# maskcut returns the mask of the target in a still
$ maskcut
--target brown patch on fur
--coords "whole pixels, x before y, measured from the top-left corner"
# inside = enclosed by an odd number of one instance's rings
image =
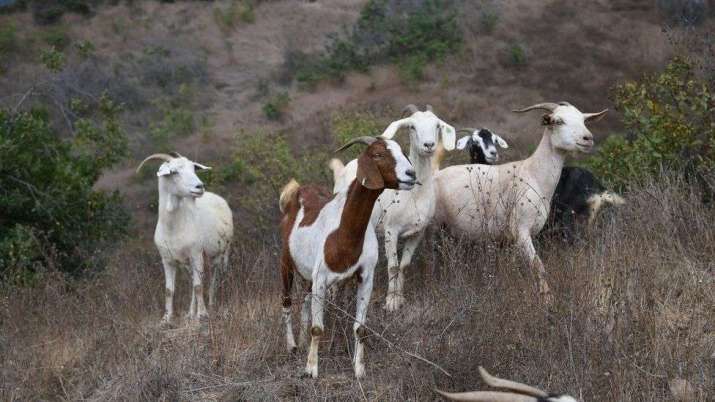
[[[300,203],[303,208],[304,215],[303,218],[299,224],[300,227],[310,226],[314,223],[323,207],[335,197],[328,190],[323,187],[315,185],[306,185],[300,187],[297,192]]]
[[[376,200],[385,188],[398,188],[399,184],[395,170],[396,162],[385,141],[379,139],[369,146],[358,158],[358,167],[357,178],[350,184],[345,205],[342,212],[339,227],[327,237],[324,249],[324,257],[327,267],[333,272],[344,272],[350,267],[356,264],[362,253],[366,229]],[[376,189],[370,186],[380,182],[382,187]],[[361,183],[371,184],[367,187]],[[379,175],[379,180],[374,177]]]

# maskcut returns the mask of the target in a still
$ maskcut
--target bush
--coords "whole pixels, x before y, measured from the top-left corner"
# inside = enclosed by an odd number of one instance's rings
[[[59,21],[65,12],[72,12],[84,15],[89,15],[91,12],[91,7],[101,0],[37,0],[32,2],[32,7],[33,17],[36,22],[41,25],[46,25],[55,23]]]
[[[513,43],[509,48],[509,60],[512,65],[517,66],[521,66],[526,65],[528,61],[526,48],[522,44],[518,43]]]
[[[68,46],[70,42],[70,38],[66,31],[65,27],[61,25],[50,27],[40,33],[40,39],[48,45],[57,49],[62,50]]]
[[[0,28],[0,56],[5,56],[10,53],[16,50],[18,43],[17,44],[16,26],[13,24],[6,24]]]
[[[345,112],[333,114],[331,121],[331,132],[333,133],[335,142],[338,147],[357,137],[364,136],[376,136],[382,133],[385,127],[373,114],[357,112]],[[362,151],[360,147],[354,147],[342,152],[339,156],[344,162],[354,159]]]
[[[625,137],[610,137],[602,146],[598,154],[588,160],[588,165],[603,178],[614,185],[621,187],[640,182],[643,177],[655,175],[664,170],[672,170],[690,175],[695,172],[699,177],[715,170],[715,104],[713,96],[706,85],[698,80],[693,73],[693,66],[687,59],[675,58],[660,74],[644,76],[639,82],[629,82],[615,87],[614,100],[617,110],[621,112],[627,132]]]
[[[42,267],[53,267],[65,272],[78,274],[101,266],[101,250],[125,231],[128,221],[128,215],[121,205],[119,195],[95,191],[93,185],[103,170],[115,164],[126,153],[126,143],[116,121],[117,107],[105,97],[100,104],[101,121],[79,120],[76,125],[76,136],[70,140],[62,140],[50,127],[46,113],[39,110],[32,112],[15,114],[5,111],[0,111],[0,217],[0,278],[24,284],[30,283]]]
[[[499,11],[496,5],[492,3],[488,5],[483,6],[480,12],[480,23],[484,32],[488,33],[492,33],[496,27],[500,17]]]
[[[288,107],[290,102],[290,96],[286,93],[282,93],[272,97],[263,105],[262,109],[266,117],[270,120],[279,120],[282,118],[286,108]]]
[[[41,62],[45,65],[45,67],[54,72],[58,72],[64,68],[65,62],[65,55],[54,47],[50,47],[41,51],[40,58]]]
[[[458,49],[462,42],[462,34],[456,22],[456,15],[450,3],[438,0],[414,1],[403,2],[383,0],[370,0],[363,8],[356,24],[344,35],[334,35],[322,53],[317,55],[309,55],[299,52],[288,52],[284,65],[284,74],[296,79],[300,83],[310,87],[323,79],[341,80],[348,71],[366,71],[369,66],[382,62],[394,62],[401,65],[406,77],[411,78],[421,75],[423,65],[429,60],[439,60],[449,53]]]

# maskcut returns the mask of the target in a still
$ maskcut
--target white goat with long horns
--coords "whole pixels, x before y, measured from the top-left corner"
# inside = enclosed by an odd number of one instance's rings
[[[435,221],[446,225],[451,231],[465,234],[473,238],[487,238],[513,241],[531,267],[535,269],[538,277],[539,291],[547,303],[552,301],[544,267],[534,247],[532,239],[543,227],[547,219],[552,198],[558,182],[567,153],[576,151],[589,152],[594,144],[593,136],[585,124],[598,120],[605,115],[606,110],[598,113],[583,113],[567,102],[555,103],[540,103],[514,112],[522,113],[533,110],[547,111],[541,120],[545,127],[540,144],[531,156],[524,160],[494,166],[474,164],[450,166],[437,172],[435,176],[435,185],[437,192],[437,207]]]
[[[409,159],[413,163],[419,185],[410,191],[385,190],[375,204],[371,218],[372,224],[376,227],[381,227],[384,233],[385,250],[388,264],[389,284],[385,308],[389,311],[394,311],[400,308],[405,302],[403,287],[405,269],[410,263],[427,227],[435,213],[435,194],[432,161],[438,141],[449,151],[455,148],[456,134],[454,128],[435,115],[431,106],[426,104],[426,111],[421,111],[411,103],[403,109],[403,114],[410,113],[408,117],[392,122],[380,137],[388,139],[392,139],[400,128],[408,128],[410,135],[410,146]],[[357,160],[353,160],[344,166],[338,159],[332,159],[329,166],[333,170],[335,182],[334,189],[335,193],[346,188],[349,183],[357,176]],[[399,239],[405,239],[401,260],[398,256],[398,243]]]
[[[538,388],[514,381],[497,378],[489,374],[484,368],[480,366],[479,371],[482,378],[486,384],[492,387],[510,390],[510,392],[496,391],[477,391],[458,393],[449,393],[437,390],[438,393],[448,400],[468,402],[579,402],[574,397],[563,394],[549,394]]]
[[[176,270],[179,265],[191,268],[192,282],[192,294],[190,307],[187,315],[189,319],[204,319],[208,317],[203,295],[203,280],[205,264],[210,263],[214,267],[209,290],[209,307],[214,306],[217,281],[221,271],[227,268],[233,232],[232,212],[227,203],[223,198],[213,193],[205,191],[203,182],[196,176],[196,171],[206,170],[211,168],[190,160],[177,153],[166,154],[158,153],[150,156],[143,160],[137,169],[138,173],[146,161],[155,160],[163,161],[157,173],[159,194],[158,219],[155,231],[154,240],[161,256],[165,274],[165,312],[161,323],[170,323],[173,317],[173,297],[175,289]]]

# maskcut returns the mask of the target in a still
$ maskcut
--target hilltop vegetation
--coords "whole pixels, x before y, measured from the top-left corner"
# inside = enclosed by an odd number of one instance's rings
[[[482,365],[500,375],[591,400],[668,400],[670,380],[682,378],[694,387],[693,401],[712,399],[715,350],[715,233],[711,194],[715,181],[715,112],[710,9],[693,7],[690,1],[629,2],[390,0],[312,2],[232,0],[216,1],[57,1],[18,1],[0,20],[0,272],[0,400],[434,400],[433,386],[456,391],[481,387],[475,367]],[[284,352],[278,286],[278,190],[291,178],[331,185],[327,162],[335,148],[352,137],[379,134],[407,103],[432,104],[439,116],[457,126],[486,126],[508,139],[507,162],[528,154],[538,140],[538,118],[514,117],[508,110],[536,102],[568,100],[584,110],[612,109],[603,125],[593,126],[599,148],[595,155],[571,162],[587,166],[629,201],[625,207],[607,212],[575,245],[544,237],[538,246],[557,300],[550,309],[537,303],[533,274],[523,267],[512,249],[436,234],[434,247],[424,244],[408,278],[408,307],[394,315],[381,310],[387,281],[383,261],[379,265],[367,324],[377,332],[368,339],[366,380],[358,383],[351,377],[352,287],[328,310],[327,337],[321,348],[321,378],[315,381],[298,378],[305,355]],[[231,271],[222,281],[218,306],[207,328],[199,329],[180,321],[178,328],[160,330],[163,278],[152,236],[157,199],[154,171],[133,174],[138,160],[151,153],[173,150],[214,167],[201,175],[209,190],[225,196],[234,211],[236,234]],[[187,310],[188,278],[178,275],[177,313]],[[416,353],[442,366],[451,378],[404,353]],[[466,154],[452,153],[446,163],[466,162]],[[339,156],[345,161],[355,156],[355,148]]]

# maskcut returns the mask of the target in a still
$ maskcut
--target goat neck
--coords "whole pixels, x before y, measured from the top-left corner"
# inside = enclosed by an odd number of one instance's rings
[[[190,197],[179,197],[167,191],[165,187],[166,185],[161,177],[158,181],[159,193],[158,218],[158,223],[170,229],[174,229],[191,220],[193,216],[193,210],[195,206],[195,199]]]
[[[374,205],[378,197],[383,191],[383,189],[374,190],[368,189],[359,183],[355,178],[351,183],[348,189],[344,206],[341,215],[339,227],[336,231],[336,238],[339,251],[346,251],[357,248],[361,251],[367,226],[369,222]]]
[[[550,130],[547,127],[537,148],[531,156],[524,161],[525,173],[529,173],[533,180],[538,186],[542,196],[551,199],[558,183],[565,160],[564,152],[556,149],[552,143]]]
[[[417,186],[410,191],[417,192],[426,190],[432,188],[433,180],[433,173],[432,158],[435,154],[426,156],[421,154],[412,146],[410,146],[409,158],[415,170],[417,181],[421,183],[421,186]]]

